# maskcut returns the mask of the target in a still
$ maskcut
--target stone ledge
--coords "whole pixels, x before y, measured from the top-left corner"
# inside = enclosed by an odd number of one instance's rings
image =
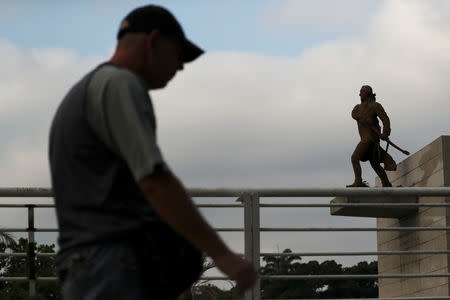
[[[330,215],[343,216],[366,217],[385,218],[400,218],[418,212],[418,207],[330,207]],[[350,204],[373,203],[418,203],[418,197],[400,197],[378,196],[347,196],[345,197],[337,197],[330,201],[331,204],[344,204],[348,203]]]

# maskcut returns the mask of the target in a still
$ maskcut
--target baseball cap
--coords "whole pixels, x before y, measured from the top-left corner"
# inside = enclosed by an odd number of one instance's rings
[[[127,15],[121,23],[117,36],[118,40],[128,33],[144,32],[148,33],[157,28],[162,34],[175,36],[181,39],[183,50],[183,62],[190,62],[194,60],[204,53],[204,51],[192,42],[186,38],[181,26],[174,16],[166,9],[160,6],[154,5],[148,5],[136,8]]]

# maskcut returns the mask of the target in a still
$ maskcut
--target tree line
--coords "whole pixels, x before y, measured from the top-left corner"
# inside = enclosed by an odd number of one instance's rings
[[[282,298],[286,299],[301,298],[317,299],[336,298],[378,298],[378,284],[377,279],[297,279],[291,280],[263,279],[261,283],[261,293],[262,299],[277,299]],[[290,255],[291,249],[285,249],[282,255],[264,257],[260,273],[264,275],[314,275],[377,274],[377,261],[370,262],[362,261],[350,267],[345,267],[331,259],[321,262],[315,260],[303,262],[301,257],[296,255]],[[184,299],[206,300],[215,299],[238,299],[234,286],[229,289],[221,289],[205,281],[200,281],[193,286],[191,293],[185,293]],[[4,256],[0,258],[0,277],[27,277],[29,265],[27,257]],[[28,298],[28,282],[6,281],[0,281],[0,300],[23,300]],[[60,283],[56,281],[37,281],[37,300],[57,300],[62,299],[60,292]],[[56,277],[54,256],[38,256],[35,261],[37,277]],[[0,241],[0,253],[28,253],[28,239],[20,238],[17,242],[5,241]],[[36,248],[38,253],[55,253],[55,245],[40,244]],[[212,267],[211,262],[205,261],[205,270]]]

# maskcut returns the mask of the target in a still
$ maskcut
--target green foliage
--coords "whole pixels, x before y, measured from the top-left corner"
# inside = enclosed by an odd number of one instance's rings
[[[378,288],[376,279],[325,279],[285,280],[269,279],[261,281],[261,287],[262,299],[299,299],[304,298],[315,299],[338,298],[378,298]],[[261,275],[333,275],[356,274],[377,274],[377,262],[375,261],[369,263],[364,261],[350,267],[344,267],[333,260],[328,260],[320,263],[316,261],[310,261],[303,264],[300,256],[292,255],[269,256],[263,258],[264,265],[261,268]],[[234,288],[228,291],[224,291],[211,285],[206,285],[210,292],[198,293],[195,298],[204,300],[209,299],[237,299]],[[286,254],[292,253],[291,249],[287,249],[282,252]],[[212,290],[216,298],[209,296]]]
[[[287,299],[292,298],[308,298],[312,299],[341,298],[378,298],[378,288],[376,279],[326,279],[282,280],[270,279],[261,281],[262,298],[283,298]],[[266,275],[332,275],[355,274],[377,274],[377,262],[361,262],[351,267],[344,267],[333,260],[328,260],[321,263],[314,261],[310,261],[306,263],[301,263],[301,257],[294,255],[288,255],[284,256],[279,256],[263,257],[265,264],[261,269],[261,274]],[[282,252],[286,254],[293,253],[289,248]]]
[[[29,267],[27,257],[0,257],[0,276],[5,277],[28,277]],[[0,281],[0,300],[23,300],[28,298],[28,282],[6,281]],[[37,290],[37,300],[53,300],[62,299],[60,292],[60,286],[58,282],[52,281],[38,281],[36,286]],[[55,277],[55,268],[54,257],[36,257],[35,264],[37,277]],[[18,242],[13,244],[6,244],[0,241],[0,252],[15,253],[27,253],[28,249],[28,239],[20,238]],[[50,245],[38,245],[36,249],[38,253],[55,253],[55,244]]]
[[[215,299],[213,300],[220,299],[237,299],[241,298],[237,295],[236,289],[237,288],[233,287],[229,290],[224,290],[220,289],[216,286],[211,284],[204,284],[202,285],[198,285],[194,291],[194,300],[210,300]]]
[[[15,244],[14,236],[11,233],[3,231],[0,228],[0,243],[5,243],[5,245],[10,245]]]
[[[282,280],[270,279],[261,281],[262,298],[268,298],[272,299],[283,298],[289,299],[296,298],[324,299],[329,298],[378,298],[378,287],[376,279],[346,279]],[[362,262],[350,267],[344,267],[333,260],[328,260],[320,263],[316,261],[302,262],[301,256],[291,255],[263,257],[264,264],[261,268],[261,275],[319,275],[368,274],[377,274],[377,262]],[[194,300],[225,299],[238,299],[234,286],[228,290],[223,290],[205,281],[199,281],[192,289]],[[28,263],[26,257],[0,257],[0,277],[28,277]],[[28,298],[28,282],[18,282],[12,281],[8,282],[0,281],[0,300],[23,300]],[[59,282],[51,281],[37,281],[37,300],[57,300],[61,299]],[[55,277],[55,270],[54,257],[37,257],[35,261],[37,277]],[[22,238],[16,243],[10,243],[0,242],[0,252],[24,253],[28,252],[28,240]],[[38,245],[36,250],[40,253],[54,253],[55,245]],[[215,266],[209,261],[205,260],[204,265],[204,271]],[[291,249],[287,249],[282,252],[286,254],[292,253]],[[189,296],[190,290],[185,295]]]
[[[378,298],[378,281],[375,279],[362,279],[352,280],[346,279],[344,280],[328,280],[327,284],[328,288],[322,294],[324,298],[346,298],[353,297],[366,298],[364,297],[373,298]],[[365,262],[359,262],[358,264],[351,267],[347,267],[342,269],[342,274],[377,274],[378,271],[377,266],[377,262],[375,261],[369,263],[364,261]]]

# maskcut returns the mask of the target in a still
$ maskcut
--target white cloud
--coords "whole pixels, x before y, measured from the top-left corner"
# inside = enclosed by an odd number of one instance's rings
[[[356,124],[350,117],[351,108],[359,102],[358,94],[361,84],[371,84],[391,118],[393,140],[413,153],[442,134],[448,134],[450,129],[447,83],[450,72],[450,32],[445,1],[387,1],[371,19],[364,37],[326,42],[306,50],[297,58],[270,57],[248,53],[219,52],[207,54],[196,62],[188,65],[165,90],[152,92],[159,126],[158,131],[161,147],[170,165],[188,186],[203,187],[304,187],[343,186],[353,180],[349,158],[358,140]],[[0,154],[2,186],[48,185],[48,176],[46,147],[49,123],[57,104],[71,85],[93,66],[100,62],[100,58],[80,58],[73,52],[61,49],[24,49],[6,42],[0,42],[0,56],[2,67],[0,74],[0,136],[2,143]],[[271,238],[261,242],[262,249],[273,249],[278,244],[300,251],[308,241],[306,237],[296,241],[280,234],[278,242]],[[293,226],[307,226],[296,220],[308,220],[310,226],[320,226],[330,218],[327,209],[313,219],[307,217],[306,211],[298,210],[298,216],[289,216]],[[217,211],[209,210],[207,216],[210,220],[238,221]],[[374,239],[365,235],[359,238],[361,245],[374,245]],[[364,177],[373,183],[374,173],[364,164]],[[281,215],[276,212],[265,215],[267,222],[280,220]],[[400,160],[405,156],[393,151],[394,157]],[[314,246],[319,241],[311,240]]]
[[[359,31],[364,30],[369,22],[369,16],[377,6],[381,4],[381,1],[367,0],[322,0],[318,1],[298,0],[269,0],[261,12],[261,22],[265,28],[275,31],[287,32],[295,36],[300,33],[305,34],[324,33],[328,32]]]
[[[27,49],[19,47],[5,41],[0,41],[0,57],[2,57],[2,69],[0,73],[0,136],[3,146],[0,155],[2,186],[18,186],[49,185],[49,181],[47,157],[47,139],[51,118],[59,102],[71,85],[87,71],[100,61],[99,57],[80,58],[73,51],[61,49]]]

